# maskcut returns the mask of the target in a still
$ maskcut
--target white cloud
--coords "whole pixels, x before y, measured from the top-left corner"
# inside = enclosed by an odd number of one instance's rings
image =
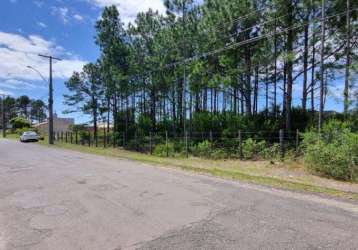
[[[48,77],[49,64],[47,60],[38,56],[38,54],[50,54],[59,57],[63,57],[64,61],[54,61],[53,68],[53,77],[56,79],[66,79],[70,77],[74,71],[80,71],[86,62],[71,55],[60,46],[51,41],[48,41],[37,35],[24,36],[11,33],[0,32],[0,82],[2,82],[0,89],[4,88],[8,89],[23,88],[31,88],[32,84],[35,82],[43,84],[42,78],[35,72],[27,68],[27,66],[31,66],[38,70],[44,77]]]
[[[144,12],[151,8],[152,9],[156,11],[157,9],[160,13],[164,14],[166,10],[162,0],[86,0],[93,4],[99,7],[103,7],[111,5],[116,5],[120,13],[123,22],[127,23],[129,22],[133,22],[139,12]]]
[[[76,15],[73,15],[73,18],[78,21],[80,21],[80,22],[84,20],[84,17],[78,14],[74,14]]]
[[[45,23],[41,22],[37,22],[37,25],[42,28],[47,28],[47,25]]]
[[[41,8],[44,4],[44,2],[40,1],[33,1],[33,5],[34,4],[39,8]]]
[[[25,89],[31,89],[40,88],[44,89],[46,87],[44,86],[37,86],[36,84],[20,80],[14,79],[9,79],[2,82],[0,82],[0,87],[2,88],[14,90]]]
[[[13,92],[9,91],[7,91],[0,89],[0,95],[11,96],[15,95],[14,94]]]
[[[51,13],[52,15],[57,16],[61,19],[64,24],[67,24],[69,21],[69,9],[66,7],[58,7],[55,6],[51,7]]]

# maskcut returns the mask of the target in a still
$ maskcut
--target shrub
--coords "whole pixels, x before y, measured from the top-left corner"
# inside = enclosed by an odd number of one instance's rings
[[[358,155],[358,134],[351,132],[347,124],[335,120],[329,122],[322,127],[321,135],[316,131],[312,130],[304,134],[304,139],[303,143],[304,149],[304,158],[307,166],[310,170],[323,175],[326,176],[341,180],[355,180],[358,176],[358,161],[357,163]]]
[[[265,147],[259,152],[259,156],[264,159],[269,160],[274,159],[278,159],[280,156],[280,145],[277,143],[276,143],[271,146]]]
[[[203,157],[201,158],[220,159],[224,159],[229,157],[230,155],[229,150],[221,148],[216,148],[212,143],[207,140],[206,140],[199,143],[195,146],[192,149],[192,153],[194,156]]]
[[[212,151],[210,155],[210,158],[217,160],[220,159],[225,159],[229,157],[228,152],[226,150],[222,149],[216,149]]]
[[[168,147],[166,144],[160,144],[156,145],[153,151],[153,153],[154,155],[162,157],[166,157],[168,152],[168,156],[170,157],[174,157],[175,155],[175,148],[173,143],[168,143]]]
[[[12,125],[12,129],[16,130],[17,129],[30,128],[31,126],[30,122],[24,118],[20,117],[16,117],[10,120],[10,124]]]
[[[211,158],[212,144],[207,140],[204,141],[199,143],[195,146],[193,147],[192,151],[193,155],[200,157],[204,157]]]
[[[251,137],[243,142],[242,148],[243,150],[243,155],[245,159],[252,159],[256,156],[262,151],[263,151],[266,146],[266,142],[264,141],[257,142],[257,141],[252,139]]]

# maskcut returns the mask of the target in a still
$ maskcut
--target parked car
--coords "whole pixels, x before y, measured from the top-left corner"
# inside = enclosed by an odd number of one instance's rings
[[[31,131],[27,131],[23,133],[20,137],[20,141],[23,142],[35,142],[39,141],[39,135],[35,132]]]

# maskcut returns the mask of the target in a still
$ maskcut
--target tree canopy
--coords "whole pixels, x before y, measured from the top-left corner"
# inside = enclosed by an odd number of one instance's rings
[[[326,18],[322,19],[321,1],[315,0],[205,0],[199,6],[193,0],[165,0],[166,15],[152,10],[138,14],[134,22],[126,25],[121,21],[121,16],[115,6],[105,7],[95,26],[97,33],[95,41],[100,48],[101,54],[96,64],[85,65],[82,73],[75,73],[66,84],[72,95],[66,97],[66,103],[71,106],[76,105],[84,112],[91,111],[94,122],[101,113],[107,112],[113,123],[115,132],[124,132],[128,138],[133,131],[147,124],[145,133],[153,132],[170,131],[175,134],[187,131],[191,133],[204,129],[215,130],[236,129],[244,124],[250,124],[247,129],[260,129],[283,128],[291,130],[317,124],[317,112],[321,96],[325,103],[332,96],[338,96],[346,114],[354,107],[355,78],[357,71],[357,12],[358,2],[350,0],[327,1],[325,8]],[[336,83],[344,88],[334,95]],[[322,23],[327,30],[322,38]],[[325,47],[321,52],[323,37]],[[320,73],[324,69],[323,80]],[[320,59],[322,55],[324,65]]]

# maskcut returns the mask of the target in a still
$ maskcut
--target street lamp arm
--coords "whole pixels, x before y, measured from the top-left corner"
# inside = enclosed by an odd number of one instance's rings
[[[47,85],[49,81],[47,81],[49,80],[45,78],[40,72],[41,71],[39,71],[33,67],[32,66],[28,66],[26,67],[36,72],[42,79]]]

